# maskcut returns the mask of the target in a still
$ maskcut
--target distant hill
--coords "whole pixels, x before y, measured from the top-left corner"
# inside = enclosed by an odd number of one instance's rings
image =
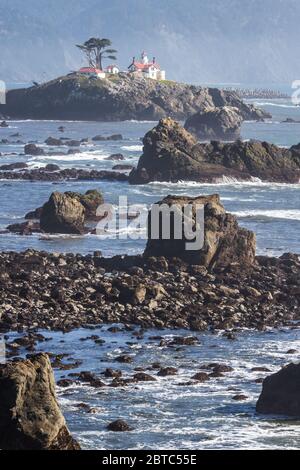
[[[151,58],[153,54],[167,71],[168,77],[176,80],[196,83],[211,82],[243,82],[287,82],[300,78],[300,63],[298,59],[300,4],[298,0],[110,0],[0,0],[0,80],[11,82],[49,79],[77,68],[83,64],[81,56],[74,46],[93,35],[112,38],[114,47],[119,51],[119,65],[123,68],[127,67],[132,56],[145,49]]]

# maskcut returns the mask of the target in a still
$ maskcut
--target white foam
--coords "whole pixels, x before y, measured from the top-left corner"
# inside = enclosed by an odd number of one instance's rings
[[[121,149],[124,150],[140,152],[144,151],[143,150],[143,145],[130,145],[126,146],[122,146]]]
[[[296,209],[278,210],[263,210],[260,209],[256,210],[249,210],[232,212],[238,217],[246,218],[257,217],[262,217],[279,219],[296,220],[300,220],[300,210]]]
[[[49,155],[34,157],[31,158],[30,161],[34,161],[40,163],[45,160],[66,161],[66,162],[81,161],[90,161],[95,160],[102,161],[106,159],[109,155],[106,153],[102,153],[101,151],[97,151],[95,152],[86,152],[76,153],[68,155],[59,155],[61,154],[55,155]]]

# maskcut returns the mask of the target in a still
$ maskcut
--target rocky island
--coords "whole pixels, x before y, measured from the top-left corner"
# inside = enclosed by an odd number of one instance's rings
[[[12,90],[7,93],[7,103],[2,112],[11,118],[28,119],[59,119],[113,121],[134,120],[158,120],[164,117],[170,116],[175,119],[183,120],[204,109],[226,106],[237,108],[244,120],[259,120],[270,115],[254,106],[244,103],[235,92],[178,83],[164,80],[160,81],[137,77],[122,73],[110,78],[93,80],[78,74],[74,73],[43,84],[24,89]]]
[[[225,177],[240,181],[250,181],[254,178],[259,178],[264,181],[290,183],[298,183],[300,179],[300,148],[299,144],[287,149],[266,142],[254,141],[244,142],[240,140],[230,143],[223,143],[219,141],[213,141],[209,143],[199,143],[196,137],[190,133],[174,120],[168,118],[160,120],[159,124],[146,134],[143,140],[143,152],[136,169],[132,170],[129,180],[131,184],[143,184],[155,181],[177,182],[181,181],[193,181],[206,183],[219,182]]]

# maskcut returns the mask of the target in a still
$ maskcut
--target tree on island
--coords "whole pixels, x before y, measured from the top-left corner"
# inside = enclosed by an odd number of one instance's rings
[[[101,38],[103,39],[97,38],[91,38],[81,45],[76,45],[85,55],[87,57],[90,67],[97,68],[102,70],[103,59],[117,60],[116,56],[117,50],[109,48],[112,44],[109,39]]]

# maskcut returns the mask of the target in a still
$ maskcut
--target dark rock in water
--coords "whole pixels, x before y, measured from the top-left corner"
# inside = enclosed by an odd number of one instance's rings
[[[43,209],[43,207],[39,207],[33,211],[31,211],[25,215],[25,219],[29,219],[27,220],[34,219],[39,220]]]
[[[113,166],[113,170],[123,171],[132,170],[134,167],[131,165],[120,164]]]
[[[132,171],[129,177],[130,184],[143,184],[153,181],[164,181],[177,182],[181,180],[187,181],[210,182],[219,182],[227,178],[244,181],[250,181],[256,178],[268,181],[298,183],[300,179],[300,146],[294,146],[289,149],[281,148],[269,143],[256,141],[243,142],[239,140],[233,143],[222,143],[214,141],[208,144],[201,143],[178,123],[169,118],[161,120],[157,126],[146,134],[143,140],[143,153],[139,160],[137,169]]]
[[[43,205],[40,217],[40,226],[42,230],[48,233],[82,234],[84,230],[85,209],[78,199],[67,194],[64,194],[57,192],[52,193],[48,202]]]
[[[50,172],[59,171],[60,169],[61,168],[57,165],[55,164],[47,164],[44,168],[45,171]]]
[[[125,159],[124,155],[119,153],[115,153],[117,154],[113,154],[108,157],[105,158],[105,160],[112,161],[121,161]]]
[[[210,380],[209,375],[207,373],[203,372],[198,372],[200,373],[196,373],[192,378],[194,380],[196,380],[200,382],[205,382]]]
[[[263,382],[263,387],[262,392],[256,405],[256,411],[259,413],[266,414],[283,415],[295,417],[300,417],[300,364],[295,364],[291,363],[283,368],[278,372],[267,377]]]
[[[45,153],[43,149],[38,147],[37,145],[33,144],[26,144],[24,148],[24,153],[27,155],[37,156],[44,155]]]
[[[0,127],[4,128],[9,127],[9,126],[6,121],[2,121],[1,123],[0,121]]]
[[[26,169],[18,171],[0,171],[0,178],[8,180],[14,179],[32,181],[54,181],[52,182],[69,180],[84,181],[100,181],[104,180],[125,182],[128,181],[128,175],[122,172],[102,170],[90,170],[71,168],[67,168],[60,170],[50,171],[45,168],[32,169],[28,170]]]
[[[110,369],[112,368],[107,368],[104,373],[104,376],[107,378],[120,378],[122,375],[122,371],[118,370]]]
[[[153,223],[159,227],[159,237],[148,238],[147,245],[144,254],[145,257],[155,256],[178,257],[194,265],[198,264],[212,269],[218,266],[225,266],[235,262],[245,265],[253,263],[255,258],[256,240],[254,233],[238,226],[236,217],[230,214],[226,213],[224,208],[220,201],[219,195],[214,195],[210,196],[200,196],[195,198],[191,198],[183,196],[169,196],[159,202],[159,205],[165,205],[173,208],[174,217],[168,220],[170,231],[170,239],[163,239],[162,223],[166,224],[166,219],[161,218],[157,221],[157,217],[155,212],[156,208],[152,208],[149,213],[149,233],[150,237]],[[180,221],[176,225],[182,224],[182,213],[183,207],[188,204],[193,207],[193,213],[189,215],[185,214],[184,224],[189,223],[191,227],[196,227],[196,222],[195,215],[197,207],[204,207],[204,227],[197,226],[199,234],[202,233],[203,239],[203,244],[201,248],[191,247],[187,250],[187,242],[192,240],[187,240],[182,227],[182,238],[176,237],[177,230],[174,229],[174,222]]]
[[[80,147],[81,143],[79,140],[68,140],[65,142],[65,146],[66,145],[70,147]]]
[[[238,109],[226,106],[224,107],[210,109],[209,108],[199,112],[187,119],[185,124],[185,128],[201,140],[236,140],[240,135],[240,131],[243,119]]]
[[[40,233],[40,224],[30,220],[26,222],[14,224],[9,225],[7,228],[10,232],[15,233],[22,235],[31,235],[34,233]]]
[[[158,371],[157,375],[163,377],[169,376],[173,376],[177,374],[177,369],[173,367],[163,367]]]
[[[65,131],[65,127],[63,126],[59,126],[58,128],[59,132],[64,132]]]
[[[126,423],[126,421],[119,419],[111,423],[107,426],[107,430],[115,432],[124,432],[131,431],[134,429]]]
[[[9,171],[19,169],[23,169],[28,167],[29,166],[25,163],[21,162],[15,162],[17,163],[13,163],[0,166],[0,170],[3,171]]]
[[[22,118],[57,119],[119,121],[134,119],[139,120],[156,120],[168,116],[180,120],[184,120],[195,113],[208,107],[221,107],[226,106],[237,107],[245,119],[255,120],[267,114],[257,108],[243,102],[234,92],[177,83],[164,82],[136,77],[126,74],[119,75],[118,80],[93,80],[85,79],[75,74],[53,80],[35,87],[8,91],[6,99],[5,113],[10,116]]]
[[[123,136],[120,134],[114,134],[110,136],[106,136],[98,135],[92,138],[93,141],[118,141],[123,140]]]
[[[0,366],[0,448],[6,450],[79,450],[80,446],[72,437],[69,432],[67,426],[56,399],[54,377],[49,358],[46,354],[39,354],[26,360],[22,360]]]
[[[156,379],[150,375],[143,372],[137,372],[133,377],[134,379],[138,381],[145,382],[156,381]]]
[[[55,138],[51,137],[48,137],[45,142],[48,146],[61,146],[63,145],[63,141],[60,139]]]
[[[233,395],[232,400],[237,401],[244,401],[248,399],[248,396],[247,396],[243,394],[238,394],[234,396]]]

